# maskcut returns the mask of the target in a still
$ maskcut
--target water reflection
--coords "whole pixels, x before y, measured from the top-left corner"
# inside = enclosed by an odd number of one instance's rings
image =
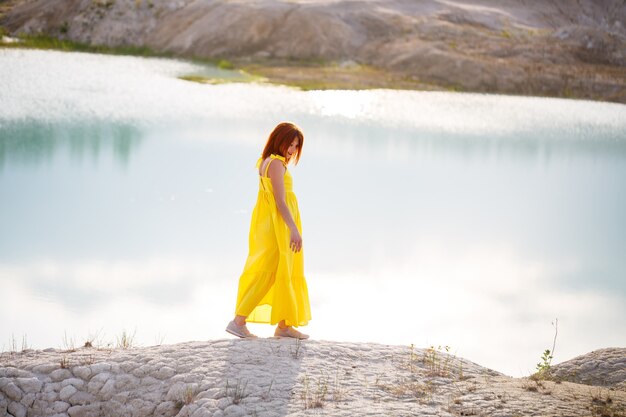
[[[120,124],[102,121],[95,121],[80,123],[49,122],[36,120],[10,121],[0,122],[0,174],[6,163],[35,166],[33,165],[50,163],[56,152],[67,151],[74,161],[81,162],[85,159],[89,160],[96,165],[101,157],[101,152],[111,153],[122,166],[127,166],[131,153],[139,147],[141,140],[141,135],[137,127],[127,124]]]

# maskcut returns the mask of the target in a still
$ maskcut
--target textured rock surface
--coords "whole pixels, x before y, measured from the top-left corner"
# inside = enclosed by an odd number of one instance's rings
[[[568,382],[532,381],[526,378],[511,378],[468,361],[438,351],[388,345],[310,341],[299,343],[294,340],[269,338],[254,340],[221,340],[120,350],[96,349],[31,351],[20,353],[5,353],[0,356],[0,415],[23,416],[221,416],[292,416],[309,415],[321,409],[325,415],[348,416],[364,415],[415,416],[433,415],[442,416],[475,415],[503,416],[522,415],[560,416],[621,415],[625,412],[626,391],[600,387],[590,390],[588,386]],[[620,385],[624,370],[624,349],[603,349],[554,367],[555,371],[574,372],[587,378]]]
[[[554,1],[474,0],[469,1],[343,0],[244,1],[224,0],[203,1],[181,0],[35,0],[18,2],[0,22],[13,34],[45,34],[89,44],[115,46],[134,45],[183,56],[224,57],[240,63],[264,63],[255,70],[277,81],[293,82],[328,78],[327,83],[370,87],[390,85],[394,86],[580,97],[626,102],[626,9],[622,0],[558,0]],[[332,71],[307,70],[331,61],[339,63]],[[355,70],[364,64],[383,71]]]
[[[557,378],[567,381],[590,385],[614,387],[623,387],[626,380],[626,348],[604,348],[577,357],[557,365],[552,368],[552,374]]]

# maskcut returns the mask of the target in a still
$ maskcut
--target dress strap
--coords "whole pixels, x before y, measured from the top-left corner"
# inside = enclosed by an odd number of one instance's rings
[[[264,176],[268,178],[268,174],[269,166],[271,162],[271,160],[276,159],[280,160],[284,166],[286,163],[286,162],[285,158],[279,155],[273,154],[271,154],[270,157],[270,161],[266,164]]]

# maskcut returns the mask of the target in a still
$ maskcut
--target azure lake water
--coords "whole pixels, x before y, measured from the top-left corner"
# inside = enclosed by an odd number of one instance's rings
[[[285,87],[250,83],[198,84],[177,78],[189,74],[229,77],[238,75],[183,61],[44,51],[0,49],[0,345],[5,352],[25,343],[32,348],[81,346],[88,339],[114,344],[125,330],[140,345],[229,337],[223,330],[233,313],[238,279],[247,255],[248,227],[259,184],[254,165],[272,127],[285,119],[299,124],[306,134],[301,164],[290,167],[303,219],[304,259],[314,318],[305,330],[319,339],[451,347],[451,352],[516,377],[531,374],[543,350],[552,347],[555,317],[559,319],[555,363],[601,347],[626,346],[626,105],[540,98],[413,91],[301,91]],[[261,337],[273,334],[270,326],[250,326]]]

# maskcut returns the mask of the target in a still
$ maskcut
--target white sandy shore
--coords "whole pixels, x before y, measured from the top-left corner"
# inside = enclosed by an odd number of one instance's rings
[[[219,340],[127,349],[106,349],[84,348],[73,351],[51,349],[2,354],[0,358],[0,414],[18,417],[31,416],[234,416],[293,416],[314,415],[349,416],[466,416],[470,415],[509,416],[535,415],[548,416],[623,416],[626,409],[626,393],[623,382],[626,369],[626,349],[606,349],[589,354],[555,367],[565,375],[593,381],[594,370],[600,369],[610,379],[595,378],[613,386],[591,386],[568,382],[536,381],[526,378],[511,378],[463,359],[450,356],[438,350],[365,343],[349,343],[268,338],[255,340]]]

